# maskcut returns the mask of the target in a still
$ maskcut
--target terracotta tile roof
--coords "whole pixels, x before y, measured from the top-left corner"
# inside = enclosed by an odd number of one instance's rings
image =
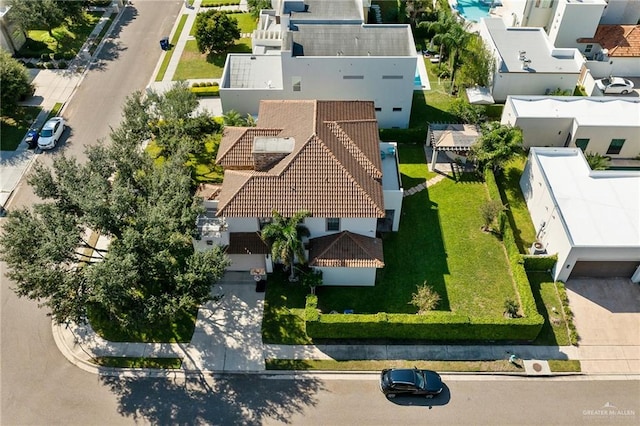
[[[292,215],[301,210],[309,210],[314,217],[385,217],[382,187],[382,167],[380,155],[378,130],[373,103],[368,101],[285,101],[261,101],[256,132],[281,130],[276,136],[293,138],[294,144],[293,151],[266,171],[249,170],[253,137],[246,132],[240,132],[233,128],[224,134],[217,162],[225,166],[225,175],[219,199],[218,215],[230,217],[270,217],[274,209],[286,217]]]
[[[223,136],[217,153],[216,163],[224,167],[231,167],[241,169],[253,168],[252,149],[254,137],[259,136],[277,136],[283,129],[253,128],[226,127],[223,132]]]
[[[381,239],[368,237],[346,231],[321,237],[310,239],[309,265],[319,267],[358,267],[362,268],[369,267],[381,268],[384,267],[383,245]]]
[[[268,246],[262,239],[259,232],[236,232],[234,233],[230,233],[229,245],[226,250],[228,254],[267,254],[271,252]]]
[[[217,184],[201,183],[198,187],[195,195],[200,197],[204,200],[216,200],[221,190],[221,186]]]
[[[640,57],[640,25],[599,25],[593,38],[581,38],[577,40],[580,43],[598,43],[603,49],[607,49],[609,57]]]

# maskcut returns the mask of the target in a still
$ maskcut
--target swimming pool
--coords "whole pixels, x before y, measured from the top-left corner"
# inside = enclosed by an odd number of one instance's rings
[[[456,8],[459,12],[467,21],[471,21],[480,22],[480,18],[485,18],[489,16],[489,11],[492,4],[498,4],[498,2],[493,2],[490,0],[457,0],[457,6]]]

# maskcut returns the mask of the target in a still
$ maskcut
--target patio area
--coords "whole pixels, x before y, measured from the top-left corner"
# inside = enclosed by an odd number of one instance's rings
[[[430,159],[429,166],[429,171],[448,173],[459,170],[466,171],[470,171],[474,168],[470,161],[468,161],[467,154],[480,135],[479,129],[476,125],[466,124],[436,123],[429,126],[425,148],[426,159]]]

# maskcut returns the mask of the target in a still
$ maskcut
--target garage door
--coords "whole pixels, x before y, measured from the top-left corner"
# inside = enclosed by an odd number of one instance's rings
[[[618,277],[631,277],[640,263],[640,261],[577,261],[570,275],[570,278],[583,277],[595,277],[599,278]]]

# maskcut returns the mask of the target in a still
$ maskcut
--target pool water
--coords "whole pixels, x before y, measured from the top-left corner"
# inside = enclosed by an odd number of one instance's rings
[[[422,85],[420,74],[418,69],[417,68],[415,73],[414,80],[414,86],[416,86],[421,87]]]
[[[472,21],[479,22],[481,18],[485,18],[489,16],[489,12],[491,5],[491,1],[473,0],[457,0],[457,9],[462,16],[468,21]]]

